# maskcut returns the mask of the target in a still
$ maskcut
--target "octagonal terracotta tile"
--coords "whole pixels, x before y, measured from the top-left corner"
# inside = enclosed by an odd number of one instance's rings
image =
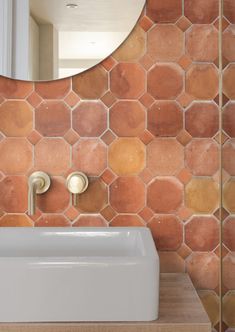
[[[33,124],[33,113],[31,108],[27,102],[23,101],[16,100],[14,101],[7,101],[0,106],[0,131],[7,136],[14,137],[21,137],[28,136],[32,130]]]
[[[145,201],[145,187],[143,182],[137,177],[119,177],[111,184],[110,189],[110,203],[113,208],[118,212],[123,213],[136,213],[140,211],[144,207]]]
[[[215,249],[219,243],[219,224],[217,219],[213,217],[195,216],[186,224],[185,229],[185,243],[194,251],[211,251]]]
[[[235,218],[232,216],[230,216],[224,221],[223,226],[223,241],[227,248],[231,251],[235,252]]]
[[[235,25],[230,25],[223,33],[223,55],[228,62],[234,62],[235,60]],[[235,8],[234,9],[235,11]]]
[[[110,146],[108,155],[109,165],[114,172],[118,175],[134,175],[139,173],[144,168],[145,164],[145,147],[143,143],[139,139],[135,138],[121,138],[114,141]]]
[[[91,69],[80,74],[72,78],[72,83],[73,91],[78,94],[81,98],[86,99],[96,99],[100,98],[104,95],[108,88],[108,77],[107,73],[104,68],[100,66],[96,66]]]
[[[179,96],[182,91],[183,87],[183,71],[179,65],[175,64],[156,64],[148,73],[148,78],[147,87],[148,91],[154,98],[159,99],[167,100],[168,99],[174,99]]]
[[[210,64],[194,64],[189,69],[186,74],[186,92],[193,96],[197,99],[204,100],[208,100],[213,99],[217,96],[218,92],[219,84],[218,71],[214,65]]]
[[[101,135],[107,128],[107,111],[103,103],[96,101],[88,101],[84,102],[81,102],[75,110],[73,110],[73,129],[82,137],[97,137]]]
[[[64,140],[60,138],[42,138],[35,146],[35,167],[39,170],[46,172],[52,175],[60,175],[66,172],[66,171],[70,166],[70,147],[68,143]]]
[[[231,176],[235,176],[235,139],[229,139],[223,146],[222,151],[222,155],[223,167],[227,173],[231,175]]]
[[[0,220],[0,227],[31,227],[33,226],[33,222],[24,214],[10,214],[3,216]]]
[[[35,223],[35,227],[71,227],[71,223],[62,215],[58,214],[43,214]]]
[[[78,170],[86,173],[92,176],[100,175],[106,169],[107,165],[107,148],[101,140],[97,139],[87,139],[83,138],[78,141],[73,147],[73,164]]]
[[[110,128],[119,136],[130,137],[134,137],[140,135],[145,129],[145,121],[146,113],[143,107],[139,102],[135,101],[118,101],[115,105],[111,107],[109,114],[110,124]]]
[[[39,82],[35,83],[35,91],[44,99],[61,99],[67,95],[71,88],[71,79],[69,78],[67,79],[58,80],[46,82]]]
[[[65,135],[68,130],[70,129],[71,125],[71,117],[70,110],[63,101],[44,101],[35,111],[35,128],[41,135],[50,137],[61,136]]]
[[[127,62],[134,61],[140,59],[143,55],[145,51],[145,33],[143,29],[138,25],[136,25],[134,29],[133,29],[131,33],[121,46],[117,47],[119,48],[111,55],[118,61],[121,62]]]
[[[187,271],[194,285],[198,289],[202,289],[215,290],[219,283],[219,260],[217,256],[213,253],[192,253],[187,260]]]
[[[225,107],[222,114],[223,124],[223,129],[230,137],[234,137],[235,139],[235,103],[233,102],[229,102]]]
[[[147,147],[147,166],[153,175],[174,175],[178,173],[184,166],[184,149],[182,145],[175,139],[165,139],[159,138],[161,139],[154,139]]]
[[[147,111],[148,121],[148,129],[153,135],[158,136],[173,136],[173,137],[177,136],[179,132],[183,129],[183,113],[181,108],[176,102],[172,101],[158,101]]]
[[[110,74],[110,89],[113,94],[117,97],[121,99],[135,99],[140,97],[145,91],[145,73],[143,68],[137,63],[118,63],[112,70]]]
[[[33,89],[33,84],[30,82],[14,80],[6,78],[2,76],[0,78],[0,96],[5,98],[8,99],[24,99],[30,95]]]
[[[185,15],[192,23],[197,24],[204,24],[211,23],[218,17],[219,13],[219,0],[206,0],[208,1],[200,0],[185,0],[185,8],[184,6],[185,11]]]
[[[203,290],[205,291],[199,291],[198,294],[207,313],[213,326],[214,326],[219,323],[220,317],[220,300],[218,295],[213,291],[207,291]],[[213,331],[215,332],[217,330]]]
[[[215,103],[209,102],[194,102],[187,110],[185,113],[185,126],[186,130],[190,133],[192,137],[203,138],[212,137],[216,134],[219,129],[219,111],[218,107]],[[234,114],[235,117],[235,111]],[[235,128],[234,131],[235,133]]]
[[[208,25],[204,24],[202,25],[194,25],[187,31],[186,36],[186,46],[187,52],[193,61],[204,62],[212,62],[216,60],[219,56],[218,43],[218,30],[212,25]]]
[[[226,288],[234,290],[235,288],[235,253],[233,252],[230,253],[229,252],[223,260],[223,283]]]
[[[175,1],[169,0],[158,0],[160,1],[152,0],[148,0],[147,5],[147,15],[155,22],[162,22],[160,23],[167,22],[165,23],[172,22],[176,22],[178,18],[182,15],[182,4],[181,0],[173,0]]]
[[[235,308],[235,291],[230,291],[224,296],[223,301],[223,319],[225,323],[229,326],[235,327],[235,318],[234,314]],[[228,329],[227,332],[233,332],[233,329]]]
[[[234,199],[235,191],[235,181],[232,177],[228,182],[225,183],[223,193],[223,200],[224,208],[228,209],[226,210],[232,213],[235,213],[235,203]]]
[[[125,214],[124,216],[123,214],[117,216],[111,221],[110,226],[115,227],[143,227],[144,225],[140,218],[136,215],[131,214],[129,215]]]
[[[219,202],[219,191],[218,184],[209,178],[194,178],[186,185],[185,196],[185,202],[187,207],[191,209],[196,213],[209,214],[214,212],[218,206]]]
[[[89,185],[87,189],[83,194],[79,196],[79,203],[77,208],[81,211],[87,213],[98,213],[104,209],[108,202],[108,192],[107,187],[104,183],[104,182],[97,178],[89,178]]]
[[[212,139],[194,139],[187,145],[185,153],[185,157],[186,165],[191,171],[193,175],[202,176],[212,176],[218,171],[219,167],[219,151],[218,144]]]
[[[235,22],[235,4],[233,0],[224,0],[223,3],[223,7],[225,17],[228,19],[229,22],[234,24]]]
[[[78,219],[73,223],[73,227],[103,227],[107,226],[107,224],[103,218],[99,215],[80,215]]]
[[[184,35],[182,31],[175,25],[171,24],[158,24],[148,32],[148,55],[155,61],[160,61],[165,62],[176,61],[182,56],[184,48]],[[174,45],[174,47],[171,46]]]
[[[6,176],[0,183],[0,209],[8,213],[22,213],[26,212],[27,208],[28,200],[28,189],[27,178],[24,176]]]
[[[70,195],[66,187],[65,183],[65,179],[61,177],[52,177],[51,180],[51,185],[49,189],[46,193],[42,195],[38,195],[37,199],[37,203],[40,210],[44,213],[61,213],[65,211],[68,207],[70,202]]]
[[[0,163],[0,170],[6,174],[24,174],[31,168],[33,159],[32,149],[32,145],[24,138],[8,138],[0,141],[0,156],[1,154]]]
[[[174,251],[178,249],[181,245],[183,240],[183,227],[181,222],[173,215],[163,215],[161,216],[157,216],[152,219],[151,220],[148,224],[148,226],[151,230],[156,247],[159,250],[166,250],[166,251],[170,250]]]
[[[160,269],[161,273],[185,273],[185,263],[184,259],[177,254],[177,252],[159,251],[160,265]]]
[[[165,177],[161,178],[158,178],[152,181],[149,185],[147,189],[147,204],[151,209],[157,213],[170,213],[174,212],[179,209],[182,203],[183,197],[183,186],[178,180],[173,177]]]
[[[235,64],[231,64],[224,70],[223,75],[223,91],[226,96],[230,99],[235,99],[235,91],[234,87],[235,73]]]

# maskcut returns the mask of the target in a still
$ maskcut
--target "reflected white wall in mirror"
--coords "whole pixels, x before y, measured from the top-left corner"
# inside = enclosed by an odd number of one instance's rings
[[[67,77],[85,71],[102,61],[117,49],[132,31],[144,7],[145,0],[0,0],[0,75],[16,79],[40,81],[57,79]]]

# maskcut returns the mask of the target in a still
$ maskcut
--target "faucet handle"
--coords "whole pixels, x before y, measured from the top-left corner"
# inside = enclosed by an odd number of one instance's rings
[[[78,194],[82,194],[88,187],[89,183],[88,178],[84,173],[80,172],[72,172],[67,178],[66,184],[69,191],[73,196],[73,205],[76,206],[77,204],[77,202]]]
[[[36,194],[42,194],[46,192],[49,189],[51,182],[49,175],[43,172],[39,171],[38,171],[31,174],[28,180],[28,214],[31,216],[35,214],[36,206]]]

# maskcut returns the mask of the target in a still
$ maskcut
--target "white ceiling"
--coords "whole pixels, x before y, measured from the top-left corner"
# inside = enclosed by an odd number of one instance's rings
[[[101,32],[110,31],[119,32],[130,31],[135,24],[144,6],[145,0],[30,0],[30,5],[31,13],[38,22],[39,23],[53,23],[57,29],[61,31],[92,31]],[[70,3],[74,3],[78,5],[78,8],[74,9],[68,9],[65,5]]]

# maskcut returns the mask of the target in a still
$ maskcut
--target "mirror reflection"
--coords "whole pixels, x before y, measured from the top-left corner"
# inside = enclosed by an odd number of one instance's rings
[[[57,79],[67,77],[84,71],[102,61],[114,51],[127,37],[135,25],[144,6],[145,0],[0,0],[0,75],[23,80],[32,80],[36,81]]]

